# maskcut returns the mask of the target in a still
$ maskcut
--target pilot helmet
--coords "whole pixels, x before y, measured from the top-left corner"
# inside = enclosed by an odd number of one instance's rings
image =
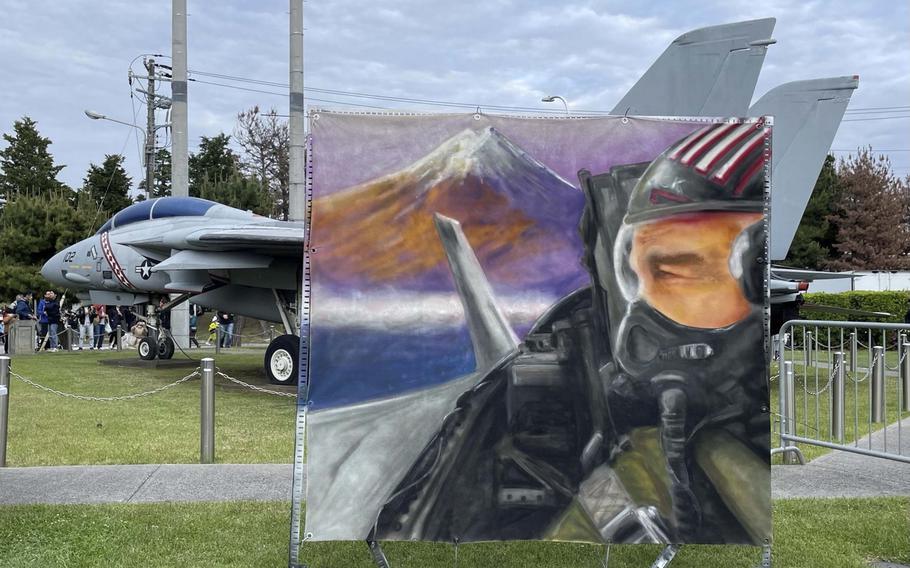
[[[752,121],[740,120],[714,124],[701,128],[674,144],[652,161],[634,187],[624,221],[616,240],[613,258],[615,273],[623,294],[630,303],[643,300],[663,315],[680,325],[704,328],[724,326],[724,318],[709,320],[703,325],[675,312],[672,298],[665,307],[648,295],[648,285],[657,290],[673,284],[683,284],[678,288],[683,295],[687,289],[698,289],[696,279],[701,279],[705,290],[715,285],[722,289],[725,278],[736,280],[746,300],[753,305],[762,302],[764,291],[765,222],[762,214],[765,209],[765,170],[770,158],[769,130],[763,118]],[[720,265],[699,257],[699,247],[707,251],[729,250],[729,254]]]

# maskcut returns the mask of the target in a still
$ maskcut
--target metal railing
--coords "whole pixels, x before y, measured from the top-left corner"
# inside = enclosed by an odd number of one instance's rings
[[[810,445],[910,463],[910,453],[904,446],[903,422],[910,420],[910,324],[869,323],[807,320],[791,320],[781,327],[778,346],[779,360],[778,392],[780,413],[777,436],[779,443],[771,454],[783,454],[784,463],[805,462],[800,446]]]

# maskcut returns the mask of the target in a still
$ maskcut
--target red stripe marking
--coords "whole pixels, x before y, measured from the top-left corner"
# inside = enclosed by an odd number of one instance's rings
[[[710,127],[703,128],[701,133],[691,137],[690,139],[684,142],[672,152],[668,156],[669,159],[676,159],[690,148],[710,132],[721,125],[714,125]]]
[[[765,143],[767,135],[762,135],[757,137],[748,144],[743,152],[737,157],[735,161],[725,165],[726,171],[723,176],[718,176],[716,175],[712,178],[718,180],[722,185],[727,182],[731,175],[754,150]]]
[[[740,126],[741,124],[734,123],[721,126],[720,128],[716,130],[716,135],[712,135],[711,140],[705,139],[700,148],[697,148],[691,156],[686,155],[681,162],[684,165],[690,165],[696,161],[706,152],[711,148],[711,143],[721,137],[726,135]]]
[[[131,282],[127,279],[122,268],[117,261],[113,253],[112,247],[110,243],[109,236],[107,232],[101,234],[102,251],[118,281],[123,285],[129,288],[135,289]]]
[[[704,167],[697,167],[696,169],[699,173],[704,174],[713,169],[716,164],[727,155],[741,142],[748,137],[755,134],[755,130],[747,129],[731,140],[727,142],[724,148]]]
[[[654,204],[658,203],[657,199],[661,198],[676,202],[687,202],[691,201],[687,197],[662,190],[658,189],[652,189],[649,198],[651,203]]]
[[[759,159],[748,168],[739,181],[733,193],[733,196],[740,196],[748,184],[753,175],[766,163],[766,157],[763,152]]]

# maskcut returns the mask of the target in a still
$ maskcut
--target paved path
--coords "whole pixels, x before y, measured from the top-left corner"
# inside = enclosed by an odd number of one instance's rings
[[[805,466],[772,466],[773,498],[822,497],[861,497],[910,495],[910,464],[885,459],[875,458],[847,452],[833,451],[813,460]],[[893,452],[897,451],[898,427],[896,423],[859,441],[859,447],[868,448],[871,441],[872,449],[882,450],[887,435],[888,450]],[[901,434],[901,453],[905,456],[910,456],[910,417],[900,422]]]
[[[229,464],[189,465],[131,465],[0,468],[0,505],[8,504],[137,503],[176,501],[290,500],[292,469],[291,464],[263,464],[251,465]],[[773,498],[829,497],[910,496],[910,465],[892,461],[843,452],[832,452],[814,460],[805,466],[772,466]],[[902,452],[910,457],[910,418],[902,422]],[[872,448],[881,448],[886,433],[880,431],[871,436]],[[889,448],[896,448],[897,428],[896,424],[888,427]],[[868,445],[870,439],[863,439],[860,445]]]

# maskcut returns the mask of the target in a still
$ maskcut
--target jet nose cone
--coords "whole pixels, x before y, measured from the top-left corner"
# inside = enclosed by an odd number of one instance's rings
[[[68,284],[63,273],[63,259],[67,251],[61,251],[55,255],[44,264],[41,270],[42,277],[53,284],[61,286],[65,286]]]

